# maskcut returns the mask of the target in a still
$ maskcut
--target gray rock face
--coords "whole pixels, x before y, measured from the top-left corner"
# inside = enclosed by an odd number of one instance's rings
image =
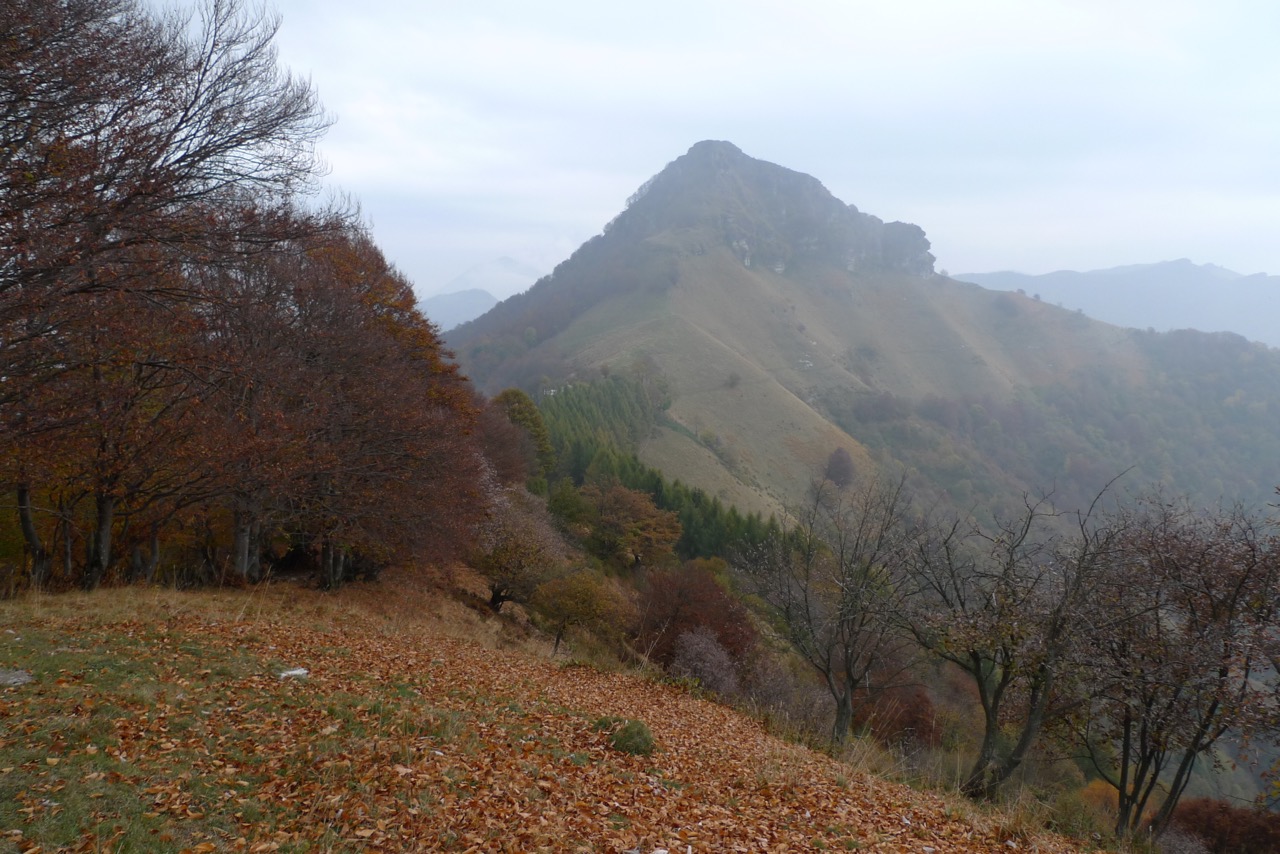
[[[783,271],[809,263],[829,264],[855,272],[895,272],[925,277],[934,273],[934,260],[926,234],[919,226],[898,222],[885,222],[837,199],[814,177],[746,155],[729,142],[703,140],[643,185],[607,230],[641,237],[672,229],[707,227],[720,232],[723,240],[747,266]]]

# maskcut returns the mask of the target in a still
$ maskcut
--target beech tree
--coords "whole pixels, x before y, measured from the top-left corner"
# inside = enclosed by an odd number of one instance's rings
[[[0,133],[0,195],[6,200],[0,218],[7,259],[3,281],[6,288],[56,286],[71,293],[97,289],[92,270],[132,247],[160,245],[205,251],[210,225],[201,221],[204,213],[249,190],[261,196],[289,195],[312,186],[320,168],[313,146],[329,124],[310,85],[279,68],[273,43],[279,21],[236,0],[204,0],[196,24],[175,13],[162,18],[135,0],[12,0],[0,13]],[[146,269],[149,263],[134,256],[123,269]],[[240,242],[251,246],[253,234],[241,232]]]
[[[561,540],[551,524],[541,500],[517,487],[507,489],[501,499],[495,503],[492,515],[482,527],[480,545],[482,550],[476,565],[488,579],[490,588],[489,606],[497,613],[507,601],[528,604],[543,585],[565,574],[566,558]]]
[[[219,232],[218,209],[244,206],[244,199],[284,198],[310,188],[321,170],[313,145],[329,124],[311,87],[278,67],[273,41],[278,21],[247,10],[239,0],[206,0],[196,25],[177,15],[160,18],[137,0],[13,0],[0,15],[0,219],[0,329],[6,342],[0,398],[22,397],[31,382],[47,381],[59,374],[58,341],[86,314],[81,295],[121,288],[157,301],[183,297],[181,277],[155,275],[158,268],[210,260],[214,245],[229,236]],[[237,252],[273,244],[278,221],[260,213],[256,230],[246,217],[234,222]]]
[[[96,585],[112,561],[111,538],[121,501],[159,473],[171,480],[179,456],[159,434],[193,409],[175,405],[190,395],[191,366],[157,344],[179,341],[192,316],[188,306],[198,298],[186,273],[193,264],[210,265],[222,249],[236,256],[275,244],[282,223],[312,229],[307,219],[279,213],[289,195],[309,187],[320,171],[312,146],[327,124],[311,88],[279,69],[272,44],[277,23],[230,0],[208,0],[196,26],[179,16],[160,17],[133,0],[14,0],[0,13],[0,209],[0,425],[0,476],[15,488],[36,583],[48,572],[49,552],[36,524],[37,496],[55,497],[69,564],[73,504],[89,493],[95,506],[84,583]],[[171,487],[147,486],[148,500]]]
[[[300,323],[305,330],[304,366],[290,383],[312,415],[301,493],[303,505],[298,524],[316,537],[324,559],[345,560],[355,552],[384,561],[392,556],[441,557],[457,553],[457,544],[469,541],[469,528],[482,514],[490,488],[474,433],[475,413],[471,388],[445,355],[434,326],[418,311],[410,284],[390,267],[366,235],[357,233],[342,240],[325,240],[309,252],[294,290],[309,296],[298,304]]]

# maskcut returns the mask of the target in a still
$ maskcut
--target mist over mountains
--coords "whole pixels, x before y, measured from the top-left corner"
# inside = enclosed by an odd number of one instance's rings
[[[497,298],[487,291],[479,289],[470,289],[461,291],[435,295],[419,301],[419,306],[425,315],[438,325],[442,331],[448,331],[487,312],[498,302]]]
[[[1228,331],[1280,348],[1280,277],[1261,274],[1245,275],[1210,264],[1198,265],[1185,258],[1161,263],[1133,265],[1086,272],[1061,271],[1040,275],[1005,272],[957,274],[955,278],[996,290],[1023,291],[1115,325],[1160,331],[1194,329],[1206,332]]]
[[[749,157],[728,142],[700,142],[638,189],[625,210],[547,277],[447,336],[464,369],[488,393],[514,384],[535,394],[623,370],[658,378],[669,391],[669,404],[638,452],[644,461],[744,509],[775,512],[794,505],[834,450],[844,449],[860,472],[905,472],[919,492],[954,505],[999,513],[1025,493],[1052,491],[1063,506],[1077,507],[1121,471],[1134,489],[1154,484],[1205,498],[1265,503],[1279,481],[1280,354],[1234,335],[1121,328],[1056,305],[1051,296],[997,291],[938,275],[925,231],[913,224],[884,221],[834,197],[816,178]]]
[[[441,330],[446,332],[487,312],[502,299],[526,289],[542,274],[532,266],[505,256],[494,260],[473,266],[449,282],[442,293],[420,299],[419,307]]]

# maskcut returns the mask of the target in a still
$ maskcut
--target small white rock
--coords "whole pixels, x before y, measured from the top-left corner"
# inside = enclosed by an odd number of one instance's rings
[[[24,685],[33,681],[33,677],[29,672],[22,670],[0,670],[0,686],[11,687],[15,687]]]

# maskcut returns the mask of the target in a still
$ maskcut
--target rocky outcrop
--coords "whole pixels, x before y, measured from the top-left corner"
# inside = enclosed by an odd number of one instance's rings
[[[768,269],[781,274],[799,265],[829,264],[854,272],[893,272],[924,276],[932,274],[934,261],[925,232],[916,225],[897,222],[887,223],[838,200],[814,177],[748,156],[729,142],[703,140],[643,185],[629,202],[628,208],[611,223],[606,232],[642,239],[662,232],[712,230],[746,266]]]

